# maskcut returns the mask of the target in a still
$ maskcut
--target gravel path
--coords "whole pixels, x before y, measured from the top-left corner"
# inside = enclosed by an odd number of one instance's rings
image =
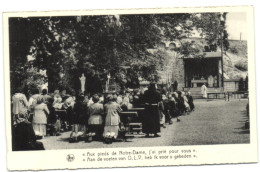
[[[208,102],[205,100],[195,100],[194,102],[196,109],[189,115],[181,116],[181,122],[176,122],[175,118],[172,125],[166,125],[166,128],[161,128],[161,137],[155,138],[151,137],[146,139],[143,135],[129,135],[127,142],[118,141],[108,145],[98,141],[94,141],[90,143],[86,143],[82,141],[77,143],[69,143],[68,140],[70,132],[66,132],[59,136],[54,136],[46,137],[40,141],[43,143],[46,150],[55,149],[68,149],[101,148],[124,147],[138,147],[163,146],[186,145],[230,144],[241,143],[249,143],[250,141],[249,130],[244,129],[244,123],[247,119],[245,108],[248,100],[233,100],[229,102],[225,102],[224,100],[213,100]]]

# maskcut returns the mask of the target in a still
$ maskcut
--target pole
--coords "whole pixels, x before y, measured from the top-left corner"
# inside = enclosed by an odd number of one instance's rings
[[[224,23],[225,23],[224,20],[223,16],[222,15],[220,20],[222,21],[220,21],[222,26],[221,31],[221,63],[222,77],[221,76],[222,79],[221,84],[223,88],[223,92],[224,90],[224,78],[223,63],[223,45],[224,31],[225,26]]]
[[[223,92],[224,90],[224,77],[223,64],[223,32],[222,30],[221,37],[221,61],[222,75],[222,79],[221,84],[223,88]]]

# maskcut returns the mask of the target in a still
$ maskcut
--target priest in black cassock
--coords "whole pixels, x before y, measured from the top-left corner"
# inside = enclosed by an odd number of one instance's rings
[[[151,83],[148,89],[144,94],[143,96],[143,100],[145,104],[145,113],[143,119],[143,132],[146,133],[146,137],[149,137],[149,134],[154,134],[154,137],[158,137],[160,136],[156,133],[160,132],[160,116],[158,104],[161,100],[161,96],[159,92],[157,92],[156,88],[154,83]]]

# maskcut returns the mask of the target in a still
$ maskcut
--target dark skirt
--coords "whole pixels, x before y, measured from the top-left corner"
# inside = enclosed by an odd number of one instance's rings
[[[82,111],[79,115],[79,113],[71,113],[72,115],[70,117],[70,121],[69,119],[70,124],[74,124],[87,125],[88,121],[88,117],[86,113],[82,113]]]
[[[142,132],[145,133],[155,133],[160,132],[160,116],[159,109],[157,105],[146,105],[145,108],[145,112],[143,117],[143,121],[142,124],[143,124],[142,128]]]
[[[97,138],[98,137],[101,137],[103,133],[104,129],[104,125],[89,125],[88,128],[88,132],[91,133],[96,133]]]
[[[58,118],[62,121],[68,121],[68,115],[66,110],[59,110],[61,111],[56,111],[56,113],[58,116]]]
[[[193,102],[188,102],[188,103],[190,107],[191,112],[193,110],[194,110],[195,107]]]
[[[175,109],[170,112],[172,117],[175,118],[176,118],[181,115],[180,114],[180,113],[178,109]]]
[[[36,137],[33,129],[31,123],[22,122],[14,126],[13,127],[13,135],[12,139],[13,143],[13,149],[14,151],[25,150],[34,150],[36,149],[32,146],[36,143]]]

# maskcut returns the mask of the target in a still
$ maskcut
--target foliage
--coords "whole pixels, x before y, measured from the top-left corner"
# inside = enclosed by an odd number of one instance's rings
[[[160,42],[165,41],[172,41],[177,40],[182,45],[174,50],[186,56],[198,53],[197,48],[191,43],[183,40],[191,35],[194,29],[200,29],[210,43],[218,38],[220,30],[225,28],[219,22],[219,13],[205,14],[200,15],[184,13],[186,14],[178,13],[175,14],[158,14],[128,15],[81,16],[55,17],[10,18],[10,61],[12,90],[15,91],[16,86],[18,86],[29,77],[25,74],[27,69],[26,63],[28,54],[32,59],[32,65],[38,70],[42,69],[47,71],[47,77],[50,91],[57,89],[77,90],[80,89],[79,77],[84,73],[87,79],[86,81],[87,91],[93,92],[102,90],[101,85],[104,85],[107,79],[107,74],[110,73],[114,80],[122,86],[133,85],[138,85],[138,78],[141,77],[147,80],[154,80],[158,70],[163,66],[164,54],[159,51],[150,52],[151,49],[155,49]]]
[[[40,73],[37,68],[31,67],[29,68],[28,68],[26,72],[26,76],[27,76],[25,81],[26,85],[26,91],[27,89],[30,94],[30,91],[35,90],[39,90],[37,91],[38,93],[41,89],[41,86],[45,83],[47,78],[45,78],[47,77],[43,75],[45,74]]]
[[[200,51],[200,50],[195,47],[194,42],[184,42],[181,47],[180,47],[177,49],[179,52],[181,54],[185,57],[192,56],[194,57],[198,55]]]
[[[31,67],[32,62],[28,63],[28,55],[32,58],[34,58],[34,65],[38,70],[43,69],[48,69],[47,71],[48,79],[51,80],[56,77],[58,73],[57,71],[60,67],[58,61],[63,57],[60,51],[60,44],[56,41],[55,41],[52,33],[49,28],[53,24],[46,18],[33,18],[9,18],[9,25],[10,55],[11,91],[12,93],[17,92],[21,87],[23,92],[27,93],[26,84],[25,80],[29,77],[27,74],[27,69]],[[58,81],[54,79],[54,83]]]
[[[239,53],[237,48],[233,46],[229,48],[230,52],[237,55]]]
[[[200,14],[196,14],[193,18],[193,21],[195,25],[195,26],[199,32],[201,37],[205,38],[207,40],[210,51],[214,51],[215,47],[213,46],[216,44],[221,47],[222,45],[220,44],[223,44],[223,50],[226,51],[229,49],[228,32],[227,34],[226,25],[226,17],[227,13],[198,13]]]

